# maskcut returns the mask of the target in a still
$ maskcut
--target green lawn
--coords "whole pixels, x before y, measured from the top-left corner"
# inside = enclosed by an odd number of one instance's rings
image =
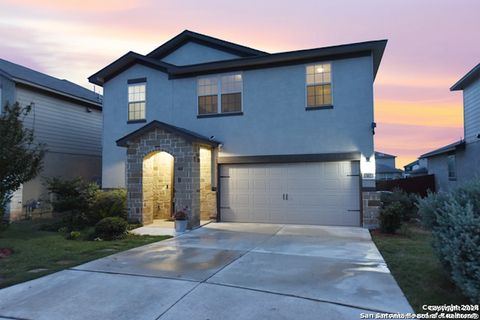
[[[14,284],[36,278],[92,260],[121,251],[169,238],[171,236],[147,236],[129,235],[124,240],[110,241],[98,241],[66,240],[61,233],[42,231],[38,230],[40,226],[49,221],[43,220],[27,221],[12,223],[6,230],[0,231],[0,248],[13,248],[13,254],[5,258],[0,258],[0,289]]]
[[[418,312],[422,311],[421,306],[427,304],[433,305],[448,304],[468,304],[469,302],[467,298],[463,296],[450,280],[434,253],[431,244],[431,233],[414,226],[408,226],[408,236],[400,235],[389,235],[374,233],[372,235],[374,241],[384,258],[390,270],[412,306]]]

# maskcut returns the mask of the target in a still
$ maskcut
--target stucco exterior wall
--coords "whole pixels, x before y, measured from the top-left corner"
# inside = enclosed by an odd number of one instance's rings
[[[103,168],[103,187],[125,187],[125,150],[116,146],[115,141],[127,134],[141,127],[145,124],[127,124],[127,79],[147,77],[146,101],[146,121],[158,120],[193,131],[208,137],[213,136],[224,145],[218,156],[333,153],[358,151],[362,153],[362,168],[375,166],[371,124],[373,120],[373,77],[371,56],[332,61],[332,71],[333,109],[306,111],[305,64],[247,71],[242,72],[243,78],[243,115],[211,118],[197,118],[197,78],[192,78],[169,80],[166,74],[140,65],[133,66],[105,84],[104,89]],[[364,166],[365,157],[371,157],[370,163]]]

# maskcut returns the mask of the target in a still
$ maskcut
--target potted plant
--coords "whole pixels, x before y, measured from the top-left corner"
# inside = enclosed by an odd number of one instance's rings
[[[185,232],[187,227],[188,221],[188,217],[187,212],[185,207],[184,209],[176,212],[175,213],[173,217],[175,221],[175,231],[179,233]]]

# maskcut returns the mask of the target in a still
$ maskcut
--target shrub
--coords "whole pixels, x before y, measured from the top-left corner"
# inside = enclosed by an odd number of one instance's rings
[[[54,194],[55,198],[52,202],[53,210],[57,213],[61,213],[63,222],[70,230],[77,228],[82,228],[88,225],[88,219],[87,214],[95,198],[95,196],[98,190],[98,185],[86,181],[81,178],[77,178],[72,180],[63,180],[59,178],[52,178],[46,180],[47,187],[50,193]]]
[[[128,224],[126,220],[122,218],[118,217],[108,217],[99,221],[95,226],[95,236],[100,238],[104,240],[114,240],[126,237]]]
[[[380,225],[382,232],[394,234],[401,225],[402,213],[403,208],[399,202],[394,202],[386,206],[381,208],[379,215]]]
[[[66,238],[69,240],[76,240],[80,238],[81,234],[79,231],[70,231],[72,232],[68,233]]]
[[[102,219],[108,217],[119,217],[127,220],[127,205],[126,203],[127,193],[125,189],[116,189],[107,191],[98,190],[95,195],[93,202],[87,214],[89,222],[92,226]]]
[[[417,204],[418,212],[422,226],[427,229],[432,229],[436,224],[436,215],[439,210],[444,207],[445,203],[447,200],[447,194],[443,193],[434,193],[428,192],[427,196],[423,198],[419,197],[417,199]]]
[[[440,203],[434,210],[433,239],[433,245],[442,263],[451,276],[452,280],[473,303],[480,303],[480,249],[480,206],[480,180],[457,189],[446,196],[442,206]],[[442,201],[437,199],[437,203]]]
[[[417,216],[416,197],[414,194],[409,194],[404,191],[400,189],[396,188],[391,192],[385,192],[381,193],[381,201],[384,206],[387,206],[395,202],[399,203],[401,206],[401,219],[404,221],[409,221],[413,218]]]

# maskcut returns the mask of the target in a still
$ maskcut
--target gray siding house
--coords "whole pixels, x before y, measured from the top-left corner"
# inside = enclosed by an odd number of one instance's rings
[[[396,168],[396,156],[381,152],[375,152],[376,174],[376,180],[390,180],[400,178],[402,178],[403,174],[402,170]]]
[[[480,63],[450,88],[451,91],[463,90],[464,122],[464,139],[453,143],[420,156],[420,159],[427,159],[427,165],[428,173],[435,175],[437,191],[448,191],[469,181],[475,178],[480,179]]]
[[[61,80],[8,61],[0,59],[0,101],[2,106],[19,102],[21,106],[32,105],[32,110],[23,122],[25,126],[34,130],[35,137],[37,141],[45,144],[47,151],[45,155],[43,169],[38,177],[22,185],[20,189],[16,191],[7,207],[7,219],[14,220],[24,218],[28,212],[49,210],[45,200],[50,199],[44,183],[44,178],[56,176],[66,178],[81,176],[88,180],[101,181],[101,131],[102,125],[101,108],[101,96],[80,86],[66,80]]]
[[[103,188],[127,187],[128,193],[129,219],[147,224],[157,219],[168,219],[174,211],[185,209],[190,213],[189,226],[196,227],[201,219],[228,221],[339,225],[359,226],[363,224],[362,194],[371,191],[375,185],[375,163],[373,139],[373,84],[387,40],[374,41],[272,54],[189,31],[185,31],[146,55],[129,52],[90,77],[90,82],[104,87],[103,120]]]

